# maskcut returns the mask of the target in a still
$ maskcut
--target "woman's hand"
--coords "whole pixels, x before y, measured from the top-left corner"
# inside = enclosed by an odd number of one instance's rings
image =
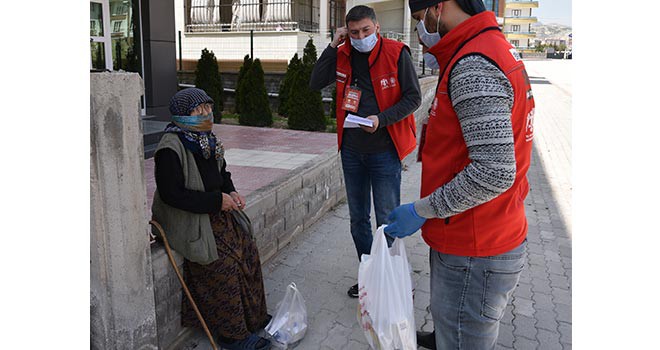
[[[239,194],[238,192],[234,191],[229,193],[231,197],[234,201],[239,209],[244,209],[245,207],[246,202],[245,197]]]
[[[223,193],[222,194],[222,205],[221,210],[224,211],[238,210],[239,208],[234,199],[229,194]]]

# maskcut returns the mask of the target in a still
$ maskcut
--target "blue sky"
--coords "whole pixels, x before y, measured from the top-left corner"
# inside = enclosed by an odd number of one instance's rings
[[[572,0],[539,0],[539,7],[533,10],[533,15],[537,17],[539,21],[545,24],[552,23],[557,23],[572,26],[572,8],[571,10]]]

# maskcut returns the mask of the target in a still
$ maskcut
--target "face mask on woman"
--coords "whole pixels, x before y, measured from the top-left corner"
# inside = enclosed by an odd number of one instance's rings
[[[375,46],[378,40],[375,32],[363,39],[358,39],[350,38],[352,46],[358,51],[362,53],[370,52]]]

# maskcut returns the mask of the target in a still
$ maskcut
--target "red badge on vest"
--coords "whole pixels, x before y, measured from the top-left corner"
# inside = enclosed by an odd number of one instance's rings
[[[346,89],[346,93],[344,97],[344,102],[343,109],[352,112],[357,112],[361,96],[361,92],[358,88],[354,87],[349,87]]]

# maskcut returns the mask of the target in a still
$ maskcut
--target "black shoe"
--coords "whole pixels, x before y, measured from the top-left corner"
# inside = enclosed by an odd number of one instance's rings
[[[358,284],[356,284],[350,288],[347,293],[349,297],[354,298],[358,298],[359,294],[358,288]]]
[[[417,334],[417,345],[428,349],[435,350],[436,348],[436,343],[434,330],[433,332],[423,332],[419,331],[415,334]]]

